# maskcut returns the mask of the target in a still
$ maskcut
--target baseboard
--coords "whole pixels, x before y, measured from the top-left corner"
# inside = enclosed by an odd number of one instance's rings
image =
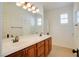
[[[73,49],[73,47],[65,46],[65,45],[53,44],[54,46],[58,46],[66,48]]]

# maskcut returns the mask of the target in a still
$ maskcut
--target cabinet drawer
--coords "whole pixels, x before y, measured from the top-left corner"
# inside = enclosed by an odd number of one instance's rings
[[[42,42],[37,43],[37,48],[38,48],[43,45],[44,45],[44,41],[40,41]]]

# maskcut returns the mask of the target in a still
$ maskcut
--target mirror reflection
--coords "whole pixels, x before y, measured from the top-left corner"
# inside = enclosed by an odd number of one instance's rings
[[[20,36],[34,34],[40,33],[42,29],[42,18],[41,14],[37,13],[33,13],[28,11],[16,6],[16,3],[10,3],[6,2],[8,3],[4,3],[3,7],[4,5],[3,9],[4,7],[3,19],[4,17],[3,22],[3,38],[7,38],[11,37]]]

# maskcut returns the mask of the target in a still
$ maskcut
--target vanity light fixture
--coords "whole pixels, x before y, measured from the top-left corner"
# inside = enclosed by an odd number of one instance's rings
[[[37,8],[34,6],[31,7],[33,11],[34,10]]]
[[[29,8],[25,5],[23,5],[23,9],[27,10],[25,9]]]
[[[24,2],[17,2],[16,5],[20,7],[24,4],[26,3]]]
[[[27,8],[27,10],[33,12],[31,13],[35,13],[39,12],[39,9],[34,5],[28,2],[19,2],[15,4],[20,7],[21,7],[26,10]]]
[[[32,11],[32,9],[30,8],[28,8],[28,11]]]
[[[39,11],[39,9],[37,7],[36,9],[31,12],[34,13],[38,13]]]
[[[26,3],[28,8],[31,7],[31,3]]]
[[[20,7],[21,6],[23,5],[19,2],[17,2],[16,5]]]
[[[26,2],[22,1],[19,3],[23,4]]]
[[[35,9],[33,12],[32,10],[32,13],[36,13]]]

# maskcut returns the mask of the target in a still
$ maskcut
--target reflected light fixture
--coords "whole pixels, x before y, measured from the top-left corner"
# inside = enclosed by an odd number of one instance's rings
[[[36,12],[39,12],[39,9],[37,7]]]

